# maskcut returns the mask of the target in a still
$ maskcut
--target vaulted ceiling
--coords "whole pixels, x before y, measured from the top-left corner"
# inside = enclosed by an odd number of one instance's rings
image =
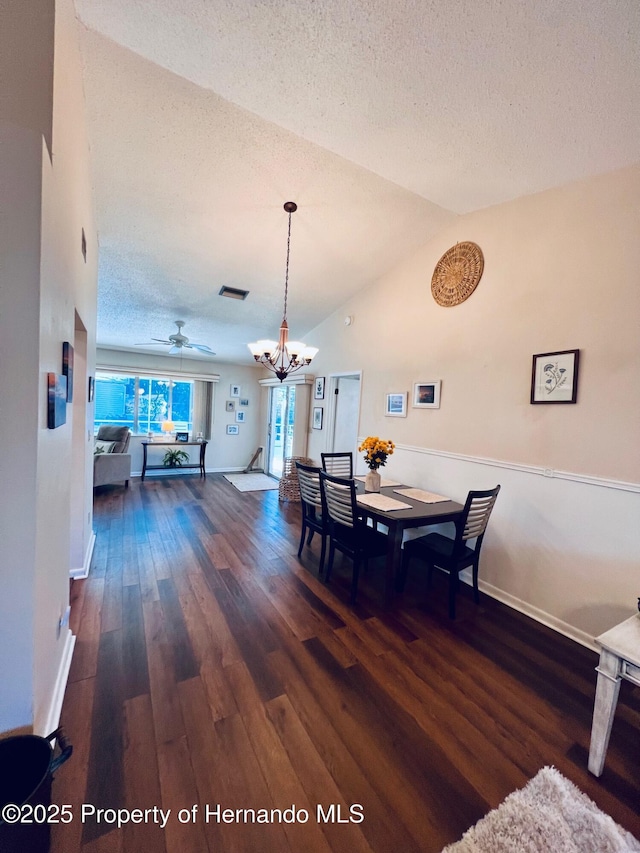
[[[174,333],[176,319],[186,320],[185,335],[216,350],[219,360],[250,362],[246,342],[276,335],[282,312],[287,219],[282,206],[289,199],[300,205],[292,220],[289,317],[292,336],[299,339],[353,294],[382,275],[460,214],[640,161],[640,5],[636,0],[473,0],[266,0],[75,0],[80,22],[97,222],[100,243],[98,345],[123,349]],[[246,301],[225,299],[217,294],[223,285],[251,291]]]

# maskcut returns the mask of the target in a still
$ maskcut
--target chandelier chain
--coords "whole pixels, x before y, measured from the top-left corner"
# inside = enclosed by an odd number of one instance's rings
[[[288,211],[288,226],[287,249],[286,259],[285,280],[284,307],[283,316],[285,320],[287,316],[288,285],[289,273],[290,242],[291,230],[291,220],[292,212]]]

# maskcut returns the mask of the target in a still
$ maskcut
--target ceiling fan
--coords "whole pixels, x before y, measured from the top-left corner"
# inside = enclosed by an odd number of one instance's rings
[[[153,338],[152,342],[146,343],[136,344],[136,346],[170,346],[169,354],[176,354],[181,353],[183,349],[193,349],[208,355],[214,356],[216,354],[207,346],[190,342],[189,338],[182,334],[182,328],[186,323],[181,320],[176,320],[175,323],[178,329],[177,333],[170,335],[166,340]]]

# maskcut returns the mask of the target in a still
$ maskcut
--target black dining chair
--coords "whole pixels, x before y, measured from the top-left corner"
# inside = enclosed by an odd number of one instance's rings
[[[328,532],[328,524],[326,514],[322,514],[322,502],[320,486],[320,468],[296,462],[297,473],[300,492],[302,517],[302,526],[298,554],[300,558],[307,535],[306,545],[310,545],[315,532],[321,536],[321,552],[319,566],[319,575],[322,576],[324,565]]]
[[[321,453],[322,467],[323,471],[332,475],[344,478],[353,478],[353,454],[350,452],[328,452],[326,453]]]
[[[478,572],[481,547],[489,518],[501,487],[499,485],[493,489],[484,491],[470,491],[467,497],[463,512],[456,524],[455,538],[451,538],[436,532],[405,542],[397,587],[400,592],[404,589],[410,560],[418,557],[427,564],[428,574],[428,582],[430,583],[434,566],[449,573],[449,617],[455,619],[455,603],[459,574],[464,569],[471,566],[473,571],[474,600],[479,604]],[[472,548],[466,543],[475,539],[475,543]]]
[[[369,558],[385,555],[387,548],[387,537],[369,526],[361,514],[357,505],[355,481],[351,478],[340,478],[321,471],[320,476],[321,495],[323,504],[323,514],[327,517],[329,524],[329,554],[325,578],[325,583],[329,583],[336,550],[340,551],[352,560],[353,568],[350,603],[355,604],[357,593],[359,573],[361,564],[366,568]]]

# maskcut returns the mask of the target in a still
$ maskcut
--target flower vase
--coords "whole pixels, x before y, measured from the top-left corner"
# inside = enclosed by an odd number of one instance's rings
[[[366,474],[365,483],[365,491],[370,492],[380,492],[381,480],[381,476],[378,470],[371,470]]]

